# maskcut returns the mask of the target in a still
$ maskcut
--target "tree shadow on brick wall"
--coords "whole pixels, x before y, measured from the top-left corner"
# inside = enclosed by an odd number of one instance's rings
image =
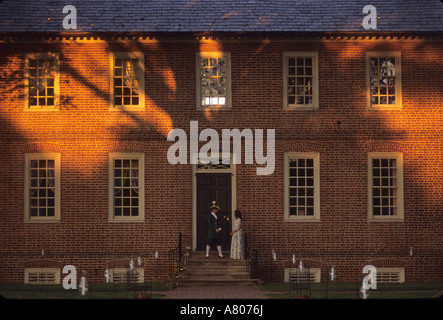
[[[281,68],[277,68],[278,75],[259,71],[254,62],[267,62],[269,51],[281,67],[282,51],[295,51],[293,44],[276,44],[274,49],[272,43],[263,41],[246,46],[255,59],[245,59],[241,72],[251,77],[249,83],[240,78],[238,73],[232,72],[233,109],[225,113],[211,111],[211,117],[195,108],[195,53],[200,49],[199,44],[190,46],[187,52],[193,55],[171,62],[171,41],[157,41],[155,47],[136,40],[127,45],[110,42],[106,44],[109,52],[140,51],[145,53],[146,107],[142,112],[123,109],[116,113],[130,121],[105,127],[106,136],[114,143],[114,151],[127,148],[127,142],[155,140],[167,146],[166,135],[169,129],[184,126],[191,120],[198,120],[203,127],[220,128],[254,127],[275,129],[279,140],[286,140],[290,144],[299,141],[318,141],[323,144],[334,143],[338,140],[349,145],[354,145],[357,150],[367,150],[370,144],[382,146],[390,141],[399,142],[399,146],[411,136],[410,130],[403,120],[404,114],[412,105],[416,107],[423,103],[407,92],[403,92],[403,111],[391,113],[368,111],[366,105],[365,68],[360,65],[358,73],[352,76],[353,82],[346,75],[347,60],[324,43],[304,45],[305,51],[319,51],[319,86],[320,96],[319,111],[296,111],[289,113],[282,109]],[[268,220],[270,227],[285,231],[274,238],[260,231],[261,226],[251,218],[251,225],[245,225],[250,246],[262,249],[262,253],[276,247],[288,254],[295,248],[300,251],[299,244],[306,242],[300,238],[308,235],[309,229],[317,236],[327,233],[327,226],[321,222],[317,229],[285,224],[279,216]],[[42,45],[37,49],[44,52],[50,49],[60,53],[61,72],[91,92],[91,100],[96,100],[109,105],[109,91],[98,84],[79,70],[75,60],[64,54],[64,44],[52,45]],[[0,83],[1,97],[8,96],[15,105],[23,105],[23,59],[4,56],[0,61],[0,69],[4,80]],[[261,204],[253,209],[253,201],[242,196],[244,201],[239,202],[239,207],[245,214],[246,220],[249,213],[264,216],[276,210],[281,213],[282,207],[272,207],[272,192],[262,198],[260,194],[253,196]],[[251,178],[247,183],[239,181],[239,186],[246,189],[265,190],[272,188],[282,191],[280,177]],[[259,77],[270,77],[280,84],[264,90],[258,94],[259,106],[253,105],[242,94],[251,86],[260,86]],[[2,136],[8,134],[18,140],[30,139],[16,123],[1,114]],[[428,63],[417,66],[420,79],[437,77],[442,67],[441,60],[436,66]],[[83,106],[77,105],[74,95],[62,96],[60,109],[82,110]],[[233,71],[238,70],[235,44],[219,41],[220,50],[232,52]],[[429,103],[434,99],[441,103],[441,91],[428,79],[426,91],[430,96]],[[355,230],[344,237],[359,239],[359,244],[374,240],[373,236],[362,235],[360,230]],[[414,132],[420,134],[436,129],[436,139],[441,139],[441,128],[428,121],[425,127]],[[326,250],[307,245],[304,255],[314,258]],[[423,183],[412,178],[407,188],[421,194]],[[406,226],[394,231],[402,233],[415,233],[415,225],[406,220]],[[397,244],[391,248],[407,251],[407,246],[416,244],[402,238],[403,244]],[[403,74],[403,88],[411,87],[412,77]],[[5,154],[15,153],[13,145],[4,140]],[[279,91],[271,103],[264,103],[270,91]],[[361,63],[361,56],[350,58],[355,63]],[[376,49],[387,51],[391,46],[380,46]],[[188,78],[179,75],[192,69]],[[97,164],[107,170],[107,161]],[[79,173],[79,179],[86,183],[90,182]],[[332,69],[321,61],[327,61],[337,69]],[[425,50],[426,44],[420,44],[416,49]],[[441,196],[442,188],[437,188],[437,197]],[[373,228],[365,225],[364,229],[374,232]],[[192,64],[191,69],[179,63]],[[180,167],[174,167],[174,172],[180,173]],[[189,103],[180,101],[184,95]],[[441,163],[436,165],[441,175]],[[334,233],[336,237],[341,237],[337,229]],[[178,225],[173,232],[182,231]],[[409,168],[405,165],[404,171],[407,175]],[[422,225],[420,230],[424,231],[428,226]],[[329,249],[335,252],[331,241]],[[391,151],[402,151],[394,147]],[[270,253],[265,260],[272,259]],[[337,101],[330,100],[337,95]],[[398,121],[391,115],[398,115]],[[171,209],[167,206],[164,213]],[[2,108],[8,107],[2,102]],[[289,150],[302,152],[307,150]],[[351,192],[352,187],[346,191]]]

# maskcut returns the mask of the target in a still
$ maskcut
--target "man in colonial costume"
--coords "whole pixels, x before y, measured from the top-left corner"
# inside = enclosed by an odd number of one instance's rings
[[[216,246],[218,251],[219,257],[223,259],[222,249],[220,241],[220,236],[221,228],[219,223],[217,214],[220,209],[221,208],[216,205],[216,201],[213,201],[211,208],[210,206],[211,212],[207,217],[207,224],[208,230],[207,234],[206,257],[207,258],[209,257],[209,253],[212,246]]]

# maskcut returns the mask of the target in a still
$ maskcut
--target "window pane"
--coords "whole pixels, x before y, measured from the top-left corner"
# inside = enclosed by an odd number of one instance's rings
[[[53,208],[48,208],[47,211],[47,216],[50,217],[54,217],[55,215],[55,209]]]

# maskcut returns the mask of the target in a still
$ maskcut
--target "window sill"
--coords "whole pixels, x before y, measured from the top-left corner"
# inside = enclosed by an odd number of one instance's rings
[[[144,223],[145,221],[145,219],[143,218],[139,218],[135,219],[108,219],[108,222],[111,223]]]
[[[371,106],[367,107],[367,110],[371,110],[384,111],[382,110],[391,111],[397,111],[402,110],[402,106],[401,105],[398,105],[394,106]]]
[[[23,223],[28,224],[34,224],[51,223],[59,223],[62,221],[59,219],[27,219],[23,221],[25,222]]]
[[[284,220],[284,222],[288,222],[291,223],[296,222],[294,223],[301,222],[320,222],[320,218],[312,217],[285,217]]]
[[[385,217],[387,218],[377,218],[371,217],[367,219],[369,220],[367,221],[372,222],[404,222],[404,218],[394,217],[396,218]]]
[[[291,110],[310,111],[314,111],[319,109],[318,106],[284,106],[283,109],[286,110]]]
[[[143,106],[115,106],[109,108],[109,111],[114,112],[136,111],[145,111],[145,107]]]
[[[208,110],[232,110],[232,106],[226,106],[216,105],[213,105],[209,106],[199,106],[198,105],[197,110],[201,111]]]
[[[28,112],[50,112],[58,111],[62,110],[58,107],[27,107],[23,109],[25,110],[23,111]]]

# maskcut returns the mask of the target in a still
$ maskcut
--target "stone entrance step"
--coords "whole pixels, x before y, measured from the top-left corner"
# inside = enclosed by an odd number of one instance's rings
[[[251,279],[250,274],[247,270],[246,260],[234,260],[229,257],[229,252],[223,252],[224,258],[220,258],[216,252],[211,252],[210,256],[207,259],[204,252],[194,252],[188,259],[186,271],[184,279],[182,281],[182,286],[239,286],[252,285],[256,283],[259,279]]]

